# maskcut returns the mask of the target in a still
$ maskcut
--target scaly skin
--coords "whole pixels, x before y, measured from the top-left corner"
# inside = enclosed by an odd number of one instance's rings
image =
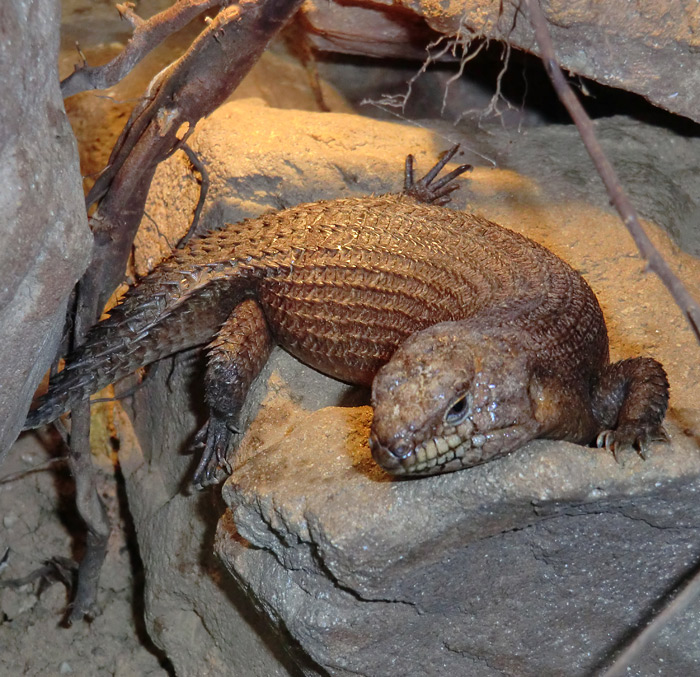
[[[370,442],[375,461],[395,474],[430,474],[478,464],[509,452],[537,436],[587,443],[645,445],[660,432],[668,398],[668,384],[661,364],[645,357],[609,365],[606,325],[593,291],[576,271],[541,245],[479,217],[424,203],[445,204],[456,185],[449,183],[465,166],[433,184],[436,175],[457,147],[422,180],[414,184],[411,164],[407,163],[407,188],[403,193],[310,203],[226,227],[201,238],[163,263],[127,295],[122,303],[91,331],[85,346],[72,356],[27,420],[27,429],[47,423],[106,385],[146,364],[213,339],[206,388],[212,418],[201,437],[208,442],[194,481],[200,485],[216,480],[216,463],[224,463],[247,391],[275,342],[311,366],[337,379],[373,387],[374,419]]]

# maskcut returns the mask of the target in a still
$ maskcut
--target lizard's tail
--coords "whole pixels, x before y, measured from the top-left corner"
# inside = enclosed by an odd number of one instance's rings
[[[23,430],[37,428],[54,420],[107,385],[127,375],[139,367],[152,361],[147,359],[142,365],[142,360],[131,361],[118,354],[110,355],[102,355],[92,350],[93,346],[89,346],[86,350],[75,353],[70,357],[67,366],[51,381],[48,392],[38,399],[36,408],[29,412],[24,424]]]
[[[85,346],[68,357],[65,368],[52,379],[47,393],[38,399],[36,408],[30,411],[24,425],[25,430],[39,427],[52,421],[106,386],[128,375],[137,369],[163,357],[190,346],[174,343],[157,345],[155,336],[146,336],[130,347],[127,339],[116,344],[104,341],[96,341],[90,336]]]
[[[112,310],[110,316],[91,329],[83,346],[67,357],[65,367],[51,382],[47,393],[38,399],[36,407],[30,411],[24,425],[25,430],[39,427],[54,420],[104,387],[151,363],[180,351],[206,343],[211,339],[233,309],[237,297],[231,280],[213,280],[211,275],[205,284],[200,278],[187,290],[183,289],[181,279],[176,285],[170,284],[163,274],[157,278],[153,275],[127,294],[123,302]]]

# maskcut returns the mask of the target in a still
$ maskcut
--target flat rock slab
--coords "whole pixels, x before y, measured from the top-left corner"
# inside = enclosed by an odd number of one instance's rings
[[[672,443],[655,445],[646,463],[630,451],[617,463],[605,451],[539,440],[509,457],[460,473],[412,481],[394,481],[372,464],[366,442],[371,418],[366,395],[314,372],[278,350],[256,386],[262,403],[256,416],[254,396],[246,415],[251,423],[236,456],[234,474],[222,491],[228,507],[213,534],[222,507],[210,499],[180,493],[194,462],[184,453],[203,417],[196,409],[202,390],[192,378],[193,357],[159,369],[134,396],[133,424],[118,420],[121,432],[133,425],[134,439],[122,433],[120,457],[145,567],[148,630],[182,673],[219,674],[226,668],[241,675],[289,674],[300,664],[305,674],[362,675],[584,675],[597,668],[700,555],[697,501],[700,427],[698,350],[681,314],[656,278],[646,273],[630,238],[605,206],[607,200],[573,128],[542,127],[514,136],[496,126],[487,131],[416,128],[346,115],[273,110],[251,99],[226,105],[203,122],[189,141],[209,171],[212,185],[202,217],[206,228],[303,201],[401,189],[404,154],[415,152],[419,172],[432,165],[437,154],[459,139],[466,143],[464,159],[478,165],[453,202],[542,242],[583,272],[599,297],[609,325],[613,358],[652,354],[666,365],[673,390],[667,425]],[[662,196],[690,194],[700,142],[621,118],[597,125],[625,156],[629,186],[649,194],[649,214],[666,212],[681,228],[694,207],[692,199],[670,201],[665,211],[653,198],[649,166],[664,179]],[[147,211],[155,236],[137,259],[137,268],[148,269],[187,228],[198,195],[188,162],[178,154],[160,168]],[[695,609],[658,642],[642,667],[693,665],[700,610]],[[651,237],[698,294],[698,260],[680,251],[661,230],[650,224]],[[240,587],[210,557],[213,545]],[[269,632],[249,607],[250,601],[272,624]],[[687,171],[675,177],[673,163],[682,162]],[[656,151],[667,144],[675,149],[667,156]]]
[[[232,510],[219,524],[217,548],[221,558],[277,624],[296,639],[315,661],[333,675],[497,675],[590,674],[606,656],[700,554],[697,538],[700,515],[693,504],[696,498],[697,453],[684,448],[657,454],[646,463],[629,457],[622,466],[603,453],[571,445],[536,442],[509,458],[456,474],[417,481],[391,481],[374,467],[365,441],[372,413],[366,409],[325,409],[297,420],[282,441],[266,449],[238,470],[224,488],[224,498]],[[644,658],[646,669],[661,657],[672,675],[679,662],[678,649],[699,628],[696,614],[683,622],[691,627]]]

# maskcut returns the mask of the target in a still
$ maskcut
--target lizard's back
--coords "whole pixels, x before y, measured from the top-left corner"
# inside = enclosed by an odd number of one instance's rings
[[[269,257],[261,256],[266,272],[257,284],[257,293],[273,333],[281,345],[310,365],[343,380],[369,384],[377,370],[409,335],[439,322],[472,318],[475,327],[506,325],[517,331],[525,330],[523,348],[537,354],[543,359],[584,378],[607,359],[607,337],[604,320],[595,296],[580,275],[558,257],[529,239],[482,218],[417,202],[404,196],[388,195],[305,205],[279,215],[283,229],[276,241],[290,243],[288,250]],[[241,243],[224,239],[231,251],[241,251]]]

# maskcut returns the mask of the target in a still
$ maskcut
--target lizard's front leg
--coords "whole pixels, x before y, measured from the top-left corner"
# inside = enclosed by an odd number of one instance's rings
[[[209,411],[209,419],[195,440],[204,444],[204,449],[193,478],[193,486],[198,489],[218,481],[217,470],[222,466],[230,473],[230,466],[227,460],[234,434],[239,432],[238,427],[240,413],[250,387],[269,357],[274,343],[261,308],[255,300],[247,299],[237,306],[223,325],[208,350],[208,363],[205,379],[205,396]]]
[[[614,452],[622,446],[633,444],[643,458],[649,441],[664,437],[663,429],[661,425],[666,412],[669,396],[669,386],[666,374],[661,364],[653,359],[640,357],[626,360],[607,365],[594,391],[592,401],[593,413],[600,425],[601,430],[596,441],[598,447],[604,447]]]

